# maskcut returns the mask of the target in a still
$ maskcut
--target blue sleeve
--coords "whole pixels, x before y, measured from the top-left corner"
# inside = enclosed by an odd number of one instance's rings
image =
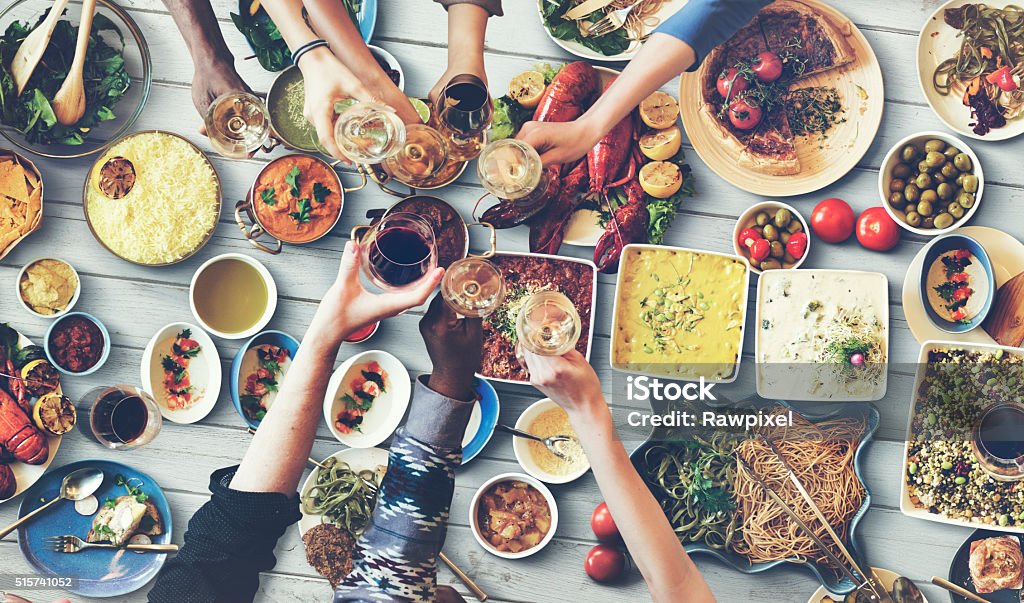
[[[695,51],[696,59],[689,71],[696,70],[710,51],[725,41],[741,28],[751,21],[761,8],[769,4],[771,0],[690,0],[685,5],[656,29],[654,33],[662,33],[676,38],[688,44]]]

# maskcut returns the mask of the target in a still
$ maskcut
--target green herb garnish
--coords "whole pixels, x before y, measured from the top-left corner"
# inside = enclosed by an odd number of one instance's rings
[[[289,216],[295,220],[299,224],[307,223],[311,221],[311,202],[307,199],[299,199],[297,202],[297,211],[293,212],[289,212]]]
[[[267,188],[261,191],[260,196],[261,200],[264,204],[273,206],[277,204],[276,192],[274,188]]]
[[[318,182],[315,182],[313,186],[313,190],[312,192],[314,201],[318,203],[324,203],[327,197],[331,192],[329,188],[325,186]]]
[[[291,194],[294,198],[298,198],[300,194],[300,189],[299,178],[301,174],[301,170],[297,166],[293,166],[286,176],[284,181],[289,185]]]

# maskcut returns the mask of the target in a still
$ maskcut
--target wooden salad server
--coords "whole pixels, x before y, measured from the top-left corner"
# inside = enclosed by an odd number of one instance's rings
[[[1024,341],[1024,272],[1015,276],[1001,286],[996,293],[993,306],[982,327],[993,339],[1001,345],[1013,347],[1019,347]]]
[[[51,103],[58,122],[67,126],[72,125],[83,117],[86,107],[83,72],[96,5],[96,0],[84,0],[78,32],[76,50],[73,61],[66,78]]]
[[[38,25],[23,41],[12,60],[11,67],[11,73],[16,86],[18,95],[20,95],[45,51],[57,22],[63,13],[69,0],[55,0],[53,5],[43,22]]]

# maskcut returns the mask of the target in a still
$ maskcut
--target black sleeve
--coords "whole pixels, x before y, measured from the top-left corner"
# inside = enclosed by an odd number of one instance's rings
[[[277,563],[273,552],[277,541],[287,528],[301,517],[297,495],[288,496],[278,493],[247,492],[229,489],[228,485],[237,470],[236,466],[215,471],[211,476],[210,487],[212,496],[191,519],[184,537],[184,544],[178,554],[167,561],[149,595],[149,601],[156,603],[231,603],[252,601],[259,586],[259,572],[270,570]]]

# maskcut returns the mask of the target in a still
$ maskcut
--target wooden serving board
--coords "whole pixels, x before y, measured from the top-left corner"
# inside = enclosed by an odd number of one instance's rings
[[[831,86],[838,91],[845,109],[846,122],[834,125],[823,142],[815,136],[798,138],[796,145],[802,172],[793,175],[775,176],[759,173],[738,166],[738,154],[722,143],[722,132],[701,113],[702,100],[701,83],[707,64],[696,72],[684,73],[680,80],[680,111],[687,137],[699,156],[716,174],[737,187],[756,194],[776,197],[791,196],[809,193],[831,185],[853,169],[869,148],[879,130],[884,106],[884,86],[880,66],[872,48],[860,30],[841,12],[817,0],[799,0],[830,20],[846,37],[856,56],[855,61],[844,68],[812,76],[801,81],[796,87]]]
[[[999,344],[1012,347],[1019,347],[1024,341],[1024,273],[1019,273],[998,289],[993,306],[988,316],[981,326]]]

